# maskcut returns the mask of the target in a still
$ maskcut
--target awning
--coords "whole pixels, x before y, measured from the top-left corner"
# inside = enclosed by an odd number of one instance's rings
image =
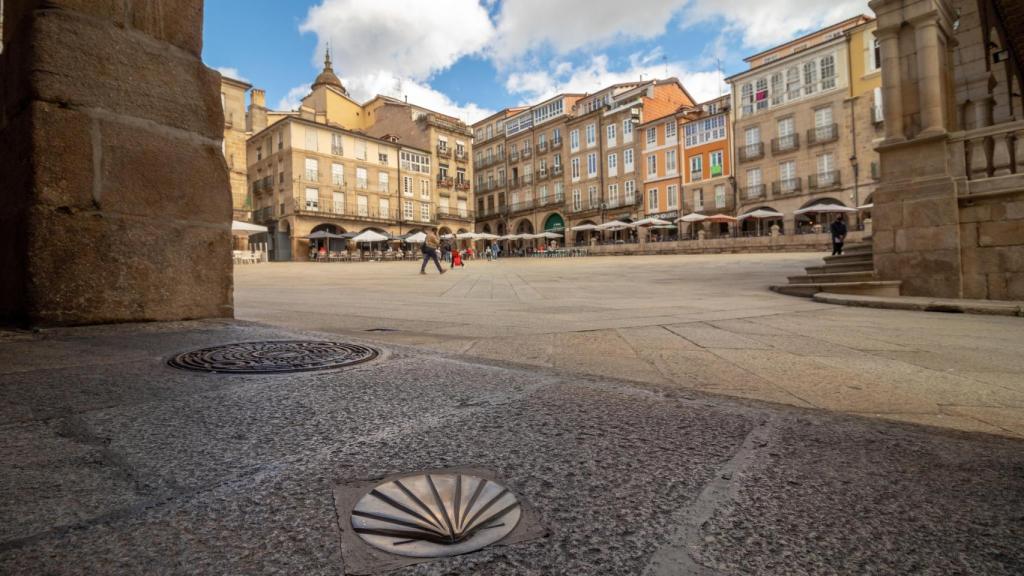
[[[564,229],[565,225],[563,218],[558,214],[551,214],[546,220],[544,224],[544,230],[547,231],[561,230]]]
[[[269,232],[267,227],[240,221],[232,221],[232,225],[231,230],[234,232],[241,232],[249,235],[258,233]]]
[[[857,208],[851,208],[838,204],[832,204],[820,203],[794,211],[794,215],[798,215],[812,213],[850,213],[857,212]]]

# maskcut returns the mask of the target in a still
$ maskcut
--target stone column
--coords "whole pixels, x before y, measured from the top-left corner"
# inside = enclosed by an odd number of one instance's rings
[[[898,39],[898,28],[885,29],[877,32],[880,43],[882,65],[883,103],[886,142],[892,142],[905,140],[902,98],[902,79],[900,63]]]
[[[6,152],[0,160],[0,176],[7,200],[0,210],[0,320],[33,325],[49,325],[166,320],[232,316],[231,201],[228,169],[221,153],[223,130],[219,75],[201,64],[203,0],[84,2],[80,0],[25,0],[5,5],[5,47],[0,57],[0,139]]]
[[[940,67],[947,61],[940,40],[940,29],[935,15],[927,15],[914,22],[915,40],[917,51],[918,84],[921,124],[921,136],[927,136],[946,133],[945,121],[946,115],[943,104],[945,93]]]

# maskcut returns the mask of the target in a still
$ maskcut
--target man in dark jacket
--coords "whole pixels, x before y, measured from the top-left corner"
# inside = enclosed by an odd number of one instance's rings
[[[847,232],[847,228],[842,214],[840,214],[830,226],[830,231],[832,239],[833,249],[832,255],[842,255],[843,246]]]
[[[445,270],[441,266],[438,257],[437,251],[441,242],[438,237],[436,228],[432,228],[427,232],[425,240],[421,248],[424,256],[421,268],[420,274],[426,274],[426,267],[428,262],[432,260],[437,268],[440,274],[444,274]]]

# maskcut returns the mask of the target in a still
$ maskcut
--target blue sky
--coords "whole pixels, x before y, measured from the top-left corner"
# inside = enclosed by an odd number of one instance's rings
[[[472,122],[500,108],[534,102],[563,91],[589,92],[611,83],[666,75],[679,77],[697,99],[717,97],[724,88],[718,66],[727,76],[744,69],[743,57],[843,18],[870,11],[865,0],[738,0],[522,0],[288,0],[206,0],[203,59],[208,65],[265,89],[271,108],[293,108],[321,67],[324,47],[330,42],[335,71],[358,101],[379,93],[400,97]]]

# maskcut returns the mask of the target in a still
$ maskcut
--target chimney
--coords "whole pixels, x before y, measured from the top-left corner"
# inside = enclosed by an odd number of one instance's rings
[[[260,107],[265,108],[265,90],[256,88],[251,89],[251,105],[255,107]]]

